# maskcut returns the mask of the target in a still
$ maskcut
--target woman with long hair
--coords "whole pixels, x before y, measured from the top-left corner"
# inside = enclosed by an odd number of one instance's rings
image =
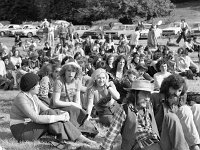
[[[53,90],[53,86],[56,79],[58,75],[55,75],[59,73],[60,69],[61,68],[57,65],[54,65],[50,63],[45,65],[41,68],[41,69],[39,73],[41,77],[40,84],[39,94],[38,95],[39,99],[49,106],[50,106],[52,97]]]
[[[55,110],[51,109],[45,105],[38,99],[37,95],[39,91],[39,78],[36,74],[30,73],[26,73],[28,74],[23,75],[21,79],[20,86],[21,91],[15,98],[11,108],[10,119],[10,128],[14,138],[20,142],[23,141],[32,141],[40,139],[44,134],[49,133],[55,136],[58,142],[57,146],[63,146],[63,149],[66,145],[65,144],[66,141],[75,141],[79,140],[90,145],[96,144],[97,143],[83,136],[79,129],[73,124],[74,117],[72,112],[64,112],[59,110]]]
[[[91,116],[93,107],[93,105],[96,112],[95,116],[96,115],[98,115],[100,123],[105,124],[103,125],[109,126],[112,121],[113,115],[116,111],[118,106],[115,101],[116,99],[117,101],[120,97],[119,92],[117,91],[115,86],[113,82],[109,82],[109,77],[105,70],[101,68],[100,68],[96,70],[95,70],[92,75],[91,83],[89,83],[87,91],[87,100],[88,104],[87,106],[87,110],[86,110],[89,116],[89,119]]]

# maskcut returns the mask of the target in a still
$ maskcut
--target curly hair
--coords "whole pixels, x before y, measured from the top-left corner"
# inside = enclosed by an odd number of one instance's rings
[[[161,72],[160,67],[162,66],[160,65],[167,64],[167,61],[163,59],[162,59],[160,60],[156,63],[156,70],[159,72]]]
[[[113,57],[115,60],[115,56],[112,54],[110,54],[106,59],[106,64],[109,65],[108,62],[111,57]]]
[[[48,76],[52,74],[53,70],[53,65],[49,63],[47,64],[41,67],[43,68],[40,69],[40,73],[41,77]]]
[[[113,70],[115,74],[117,70],[117,66],[120,61],[120,60],[124,59],[125,61],[125,65],[123,69],[123,73],[125,73],[128,68],[127,65],[127,60],[125,56],[123,55],[119,55],[121,56],[118,56],[116,60],[114,61]]]
[[[75,69],[76,74],[74,78],[75,80],[79,78],[81,75],[81,69],[79,68],[77,68],[72,65],[64,64],[66,65],[63,65],[59,73],[60,76],[63,81],[66,82],[66,79],[65,74],[67,69],[70,68]]]
[[[161,85],[160,89],[160,93],[165,94],[165,95],[169,93],[169,88],[171,87],[176,90],[182,87],[183,85],[183,88],[181,94],[182,95],[184,95],[187,91],[187,85],[185,80],[180,75],[176,74],[173,74],[164,79]]]

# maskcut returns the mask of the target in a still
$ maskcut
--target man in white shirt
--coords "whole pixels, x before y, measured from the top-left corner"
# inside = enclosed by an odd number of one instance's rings
[[[135,32],[132,34],[131,35],[130,42],[129,42],[131,49],[131,53],[133,51],[135,47],[137,47],[139,40],[140,34],[139,30],[140,32],[139,27],[136,27]]]

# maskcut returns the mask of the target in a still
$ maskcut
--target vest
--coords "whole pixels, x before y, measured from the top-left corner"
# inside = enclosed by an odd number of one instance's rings
[[[125,111],[127,116],[121,131],[122,139],[121,150],[131,150],[132,148],[135,144],[136,136],[135,137],[137,130],[137,125],[136,116],[135,112],[131,111],[129,107],[128,108],[128,104],[124,104],[126,105],[123,105],[123,107]],[[153,132],[157,134],[159,136],[158,130],[157,127],[155,120],[153,110],[151,109],[146,110],[149,112],[152,122],[151,123]]]

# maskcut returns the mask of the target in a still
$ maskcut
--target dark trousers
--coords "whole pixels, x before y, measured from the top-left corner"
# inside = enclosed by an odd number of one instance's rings
[[[60,38],[60,42],[63,47],[65,44],[66,38],[61,36]]]
[[[40,124],[32,122],[25,123],[21,123],[16,125],[12,125],[10,128],[13,135],[16,140],[21,141],[30,141],[37,140],[41,137],[47,132],[53,135],[58,136],[56,137],[60,140],[69,140],[74,141],[80,137],[81,133],[70,121],[66,121],[68,122],[58,122],[50,124]],[[43,115],[56,115],[60,114],[60,111],[58,110],[54,110],[50,109],[40,114]]]
[[[183,30],[176,41],[176,43],[179,43],[182,38],[184,39],[184,43],[185,42],[187,38],[186,37],[186,30]]]

